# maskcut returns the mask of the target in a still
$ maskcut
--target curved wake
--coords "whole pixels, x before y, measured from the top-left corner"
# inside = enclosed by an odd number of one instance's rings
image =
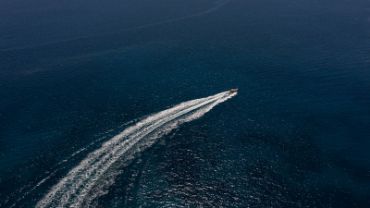
[[[119,169],[126,163],[133,159],[136,155],[152,145],[162,136],[169,133],[183,123],[198,119],[217,105],[235,96],[237,92],[225,91],[212,96],[207,97],[184,102],[166,110],[151,115],[138,122],[134,125],[126,129],[106,142],[99,148],[91,153],[84,159],[54,186],[49,191],[35,206],[39,208],[50,207],[84,207],[90,205],[93,200],[97,197],[104,194],[106,189],[114,182],[114,177],[120,173]]]

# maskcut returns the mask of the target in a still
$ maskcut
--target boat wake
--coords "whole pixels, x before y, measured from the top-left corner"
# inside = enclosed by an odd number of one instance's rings
[[[154,144],[160,137],[167,134],[182,124],[199,118],[219,104],[231,98],[237,94],[237,90],[230,90],[207,97],[184,102],[166,110],[151,115],[139,121],[134,125],[125,129],[125,130],[107,141],[99,148],[91,153],[76,166],[64,177],[55,185],[51,188],[45,196],[37,203],[36,207],[40,208],[51,207],[85,207],[91,205],[94,199],[106,193],[108,187],[114,183],[115,177],[119,174],[121,169],[138,154]]]

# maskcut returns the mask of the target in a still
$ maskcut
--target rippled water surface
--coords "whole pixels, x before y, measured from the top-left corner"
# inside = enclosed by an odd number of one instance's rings
[[[238,95],[216,107],[199,119],[180,126],[156,141],[154,145],[144,151],[139,151],[127,162],[125,157],[118,160],[126,165],[117,165],[106,173],[117,173],[110,185],[101,189],[104,194],[90,200],[93,207],[340,207],[370,207],[370,2],[366,0],[278,0],[166,0],[48,1],[5,0],[0,2],[0,207],[34,207],[47,193],[91,152],[100,148],[102,144],[146,116],[169,108],[181,102],[209,96],[235,87],[239,88]]]

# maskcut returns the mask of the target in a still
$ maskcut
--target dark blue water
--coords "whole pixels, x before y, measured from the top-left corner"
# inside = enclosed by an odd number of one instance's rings
[[[280,1],[264,0],[171,0],[46,1],[4,0],[0,4],[0,207],[33,207],[46,192],[91,151],[126,127],[125,123],[184,101],[206,96],[235,87],[239,88],[238,96],[219,106],[200,119],[182,126],[136,158],[129,166],[124,168],[107,194],[95,200],[93,205],[99,207],[357,207],[370,207],[370,2],[366,0],[284,0]],[[37,183],[46,176],[51,176],[41,185],[36,187]],[[73,152],[85,147],[83,151],[72,157]]]

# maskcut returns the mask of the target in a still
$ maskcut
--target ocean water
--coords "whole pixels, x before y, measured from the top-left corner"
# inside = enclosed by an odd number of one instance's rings
[[[105,194],[91,199],[90,206],[97,207],[341,207],[370,207],[370,2],[366,0],[284,0],[280,1],[264,0],[163,0],[51,1],[2,0],[0,4],[0,207],[34,207],[45,195],[90,153],[100,148],[102,144],[148,115],[167,109],[181,102],[209,96],[233,88],[239,88],[238,95],[217,106],[199,119],[186,123],[159,138],[151,147],[139,152],[126,164],[114,169],[116,175],[113,182],[102,190]]]

